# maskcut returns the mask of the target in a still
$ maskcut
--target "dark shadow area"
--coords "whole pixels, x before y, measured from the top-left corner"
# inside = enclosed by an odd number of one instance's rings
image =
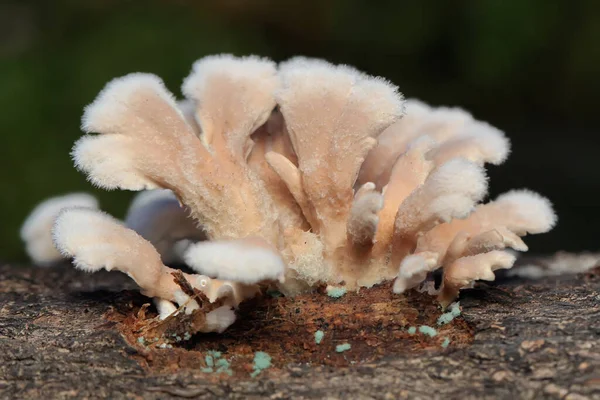
[[[433,105],[458,105],[505,131],[512,141],[512,155],[504,165],[489,169],[492,197],[512,188],[529,188],[549,197],[555,203],[560,223],[553,232],[526,239],[532,252],[597,250],[600,233],[600,215],[597,198],[600,191],[596,162],[600,149],[597,119],[600,61],[600,3],[593,1],[526,0],[522,1],[344,1],[299,0],[149,1],[141,3],[112,0],[56,1],[14,0],[0,4],[0,125],[5,139],[0,164],[2,224],[2,259],[22,261],[25,257],[18,235],[19,225],[34,205],[47,197],[75,191],[88,191],[98,196],[103,209],[121,218],[132,193],[95,190],[73,166],[68,152],[81,133],[79,126],[83,109],[110,79],[137,71],[159,74],[174,93],[180,95],[179,87],[196,59],[212,53],[259,54],[279,61],[295,55],[321,57],[337,63],[348,63],[374,75],[384,76],[396,84],[407,97],[417,97]]]

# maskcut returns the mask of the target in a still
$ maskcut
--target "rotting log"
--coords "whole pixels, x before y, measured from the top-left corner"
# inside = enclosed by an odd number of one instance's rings
[[[462,315],[443,328],[434,323],[441,312],[430,297],[413,292],[406,296],[393,295],[385,285],[334,299],[320,293],[292,299],[270,296],[261,301],[248,302],[239,311],[239,320],[224,334],[199,335],[164,349],[141,344],[136,337],[136,324],[154,318],[152,307],[142,306],[149,300],[138,294],[126,275],[106,272],[88,275],[68,266],[49,269],[4,264],[0,269],[0,399],[107,398],[116,399],[219,398],[248,399],[258,398],[347,399],[442,398],[446,399],[529,398],[600,399],[600,267],[583,274],[530,281],[519,279],[501,280],[493,286],[482,284],[461,294]],[[232,365],[233,375],[202,373],[207,349],[220,350]],[[273,357],[273,366],[254,378],[250,377],[253,351],[264,350]],[[436,337],[408,333],[408,326],[430,325],[439,331]],[[351,343],[351,350],[337,354],[336,344]],[[322,344],[315,344],[314,333],[318,328],[324,332]],[[447,348],[440,346],[446,336],[451,341]]]

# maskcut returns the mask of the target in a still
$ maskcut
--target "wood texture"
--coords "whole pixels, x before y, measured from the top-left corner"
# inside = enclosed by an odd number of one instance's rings
[[[493,286],[484,285],[464,292],[461,298],[462,314],[456,322],[468,327],[473,342],[458,346],[412,348],[371,361],[359,362],[345,366],[292,363],[265,372],[256,378],[236,373],[232,379],[202,373],[199,368],[185,368],[169,371],[148,369],[147,356],[134,345],[127,343],[116,322],[106,320],[107,312],[130,308],[146,299],[129,290],[135,288],[125,275],[114,273],[84,274],[68,266],[51,269],[12,265],[0,266],[0,398],[30,399],[95,398],[127,399],[214,398],[249,399],[261,398],[284,399],[391,399],[399,398],[488,399],[600,399],[600,267],[583,274],[534,281],[504,280]],[[164,349],[181,355],[186,349]]]

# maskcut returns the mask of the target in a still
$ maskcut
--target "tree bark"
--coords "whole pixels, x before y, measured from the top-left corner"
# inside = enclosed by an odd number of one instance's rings
[[[140,349],[126,340],[116,322],[105,319],[108,311],[126,307],[129,302],[145,301],[140,295],[121,291],[135,289],[127,277],[117,273],[84,274],[68,266],[49,269],[12,265],[0,266],[0,398],[30,399],[79,398],[143,399],[218,398],[245,399],[263,398],[284,399],[391,399],[400,398],[523,399],[600,399],[600,267],[584,273],[529,281],[514,278],[464,291],[461,296],[462,315],[458,319],[469,328],[473,340],[468,344],[444,349],[440,346],[385,356],[374,361],[357,362],[344,367],[325,365],[289,364],[255,378],[238,374],[228,379],[202,373],[199,369],[183,368],[168,372],[149,369],[141,360]]]

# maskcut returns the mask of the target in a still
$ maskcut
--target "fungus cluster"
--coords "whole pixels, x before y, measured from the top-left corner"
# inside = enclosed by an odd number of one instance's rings
[[[386,80],[363,74],[352,67],[299,57],[278,64],[264,58],[217,55],[198,60],[181,88],[186,99],[178,102],[156,75],[136,73],[112,80],[85,110],[81,127],[87,134],[76,142],[72,154],[75,164],[96,187],[140,191],[123,223],[99,211],[95,203],[67,204],[46,214],[45,230],[51,213],[53,243],[78,268],[88,271],[120,270],[136,281],[144,295],[154,298],[162,319],[175,313],[190,314],[202,309],[198,297],[183,289],[166,263],[183,262],[198,274],[182,274],[188,285],[218,307],[208,312],[199,331],[222,331],[236,319],[232,308],[270,284],[288,296],[326,284],[352,291],[394,279],[393,296],[423,284],[435,269],[444,271],[441,286],[431,291],[443,306],[450,304],[462,288],[469,287],[477,280],[493,280],[495,269],[512,267],[515,256],[504,249],[527,250],[521,236],[549,231],[557,221],[549,201],[527,190],[511,191],[486,204],[481,203],[488,191],[484,163],[501,164],[509,154],[509,142],[502,132],[458,108],[432,107],[413,99],[404,100],[397,88]],[[36,237],[30,220],[22,232],[29,243]]]

